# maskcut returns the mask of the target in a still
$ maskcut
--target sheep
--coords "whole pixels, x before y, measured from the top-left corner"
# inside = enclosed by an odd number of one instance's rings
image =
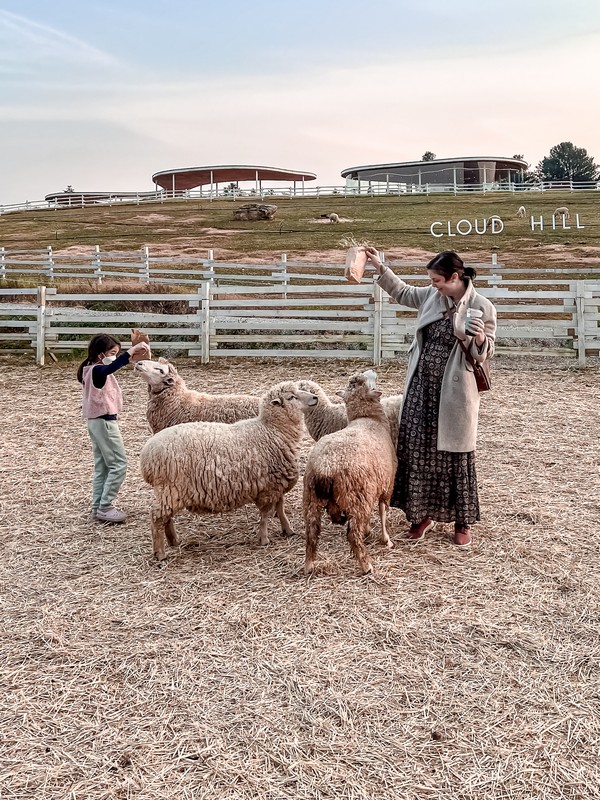
[[[331,400],[317,382],[302,380],[299,385],[303,390],[311,392],[317,396],[318,402],[315,406],[305,409],[305,424],[310,435],[316,442],[323,436],[343,429],[347,424],[347,417],[345,405]],[[394,445],[397,444],[400,412],[403,400],[403,394],[383,398],[381,402],[390,423],[390,431]],[[363,374],[376,378],[376,374],[372,370],[368,370]]]
[[[315,396],[299,389],[296,382],[284,382],[274,386],[261,397],[259,416],[230,424],[215,422],[190,422],[169,427],[153,435],[145,444],[140,455],[141,472],[144,480],[154,488],[154,499],[151,511],[151,525],[154,555],[159,562],[165,559],[165,536],[171,546],[179,543],[172,517],[185,508],[195,514],[220,513],[236,510],[252,502],[260,511],[258,538],[260,545],[268,545],[267,525],[275,510],[285,535],[294,535],[284,509],[284,494],[293,488],[299,478],[298,453],[303,433],[303,407],[318,402]]]
[[[563,216],[563,221],[570,222],[570,213],[568,207],[564,206],[562,207],[558,207],[553,213],[553,218],[556,218],[558,216]]]
[[[160,357],[157,361],[143,360],[136,363],[134,369],[148,384],[147,420],[152,434],[176,424],[202,421],[230,423],[258,416],[260,397],[242,394],[211,395],[188,389],[172,363]]]
[[[340,218],[338,214],[334,212],[330,212],[332,213],[328,213],[320,214],[321,218],[328,219],[330,223],[338,223],[340,222]]]
[[[347,387],[340,394],[344,400],[349,421],[346,428],[325,436],[316,443],[308,458],[304,476],[303,509],[306,533],[305,572],[308,576],[314,572],[323,509],[335,524],[347,524],[347,535],[350,546],[364,574],[371,572],[372,567],[363,541],[368,528],[373,505],[377,502],[381,521],[381,540],[389,549],[393,546],[386,529],[386,513],[392,493],[397,461],[390,433],[389,421],[380,402],[381,392],[376,390],[373,378],[364,374],[359,374],[350,378]]]
[[[524,219],[526,216],[526,210],[524,206],[520,206],[516,212],[516,216],[521,219]]]

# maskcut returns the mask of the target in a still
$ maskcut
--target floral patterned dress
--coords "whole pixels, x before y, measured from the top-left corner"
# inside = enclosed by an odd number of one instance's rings
[[[402,509],[411,523],[418,523],[427,517],[440,522],[453,522],[460,526],[469,526],[480,519],[474,451],[461,453],[437,450],[438,419],[442,380],[449,355],[456,342],[451,319],[446,317],[427,326],[423,331],[423,347],[417,371],[410,384],[402,411],[398,441],[398,464],[391,504]]]

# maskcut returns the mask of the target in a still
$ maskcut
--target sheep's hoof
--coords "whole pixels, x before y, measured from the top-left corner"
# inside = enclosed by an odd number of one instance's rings
[[[389,540],[383,542],[387,548],[388,549],[393,549],[395,545],[394,546],[394,542],[390,539],[387,539]]]
[[[269,539],[265,537],[264,539],[259,539],[259,546],[264,547],[269,545]]]
[[[157,562],[162,562],[166,560],[166,552],[164,551],[158,551],[154,553],[154,556]]]
[[[363,569],[363,576],[366,577],[372,577],[373,575],[373,569],[372,564],[368,564],[366,569]]]
[[[310,575],[314,574],[315,565],[314,562],[305,562],[304,568],[304,572],[306,576],[310,576]]]
[[[295,535],[294,530],[290,528],[288,529],[283,529],[281,530],[281,534],[282,536],[287,538],[291,537]]]

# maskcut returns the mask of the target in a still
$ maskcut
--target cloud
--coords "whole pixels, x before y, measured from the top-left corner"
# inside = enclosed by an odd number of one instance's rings
[[[70,66],[79,69],[90,67],[115,67],[118,63],[117,59],[79,39],[47,25],[35,22],[23,16],[4,10],[0,10],[0,72],[5,76],[31,76],[37,74],[41,68]]]

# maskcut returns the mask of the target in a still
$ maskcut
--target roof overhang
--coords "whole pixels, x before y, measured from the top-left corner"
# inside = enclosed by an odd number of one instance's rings
[[[422,160],[358,166],[344,169],[340,175],[345,178],[356,172],[378,171],[383,174],[387,171],[401,171],[402,169],[416,167],[431,167],[459,165],[467,163],[482,162],[495,162],[497,166],[502,165],[502,168],[509,169],[513,169],[516,171],[527,170],[529,165],[526,161],[518,159],[496,156],[468,156],[464,157],[441,159],[436,159],[429,161]]]
[[[152,177],[153,182],[166,190],[182,190],[191,189],[199,186],[217,183],[247,181],[308,181],[317,179],[315,173],[264,166],[242,165],[218,165],[165,170],[155,173]]]

